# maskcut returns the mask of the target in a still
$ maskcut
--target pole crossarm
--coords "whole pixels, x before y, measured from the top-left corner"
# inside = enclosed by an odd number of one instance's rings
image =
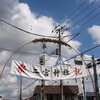
[[[40,42],[51,42],[61,44],[67,46],[71,48],[71,46],[65,42],[60,40],[51,39],[47,38],[39,38],[41,39],[36,39],[32,41],[33,43]]]

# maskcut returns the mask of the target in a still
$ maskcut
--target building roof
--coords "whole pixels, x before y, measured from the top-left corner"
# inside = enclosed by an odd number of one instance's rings
[[[50,86],[52,85],[46,86],[45,84],[45,94],[60,94],[60,86]],[[63,93],[66,94],[75,94],[79,93],[78,86],[74,86],[70,85],[71,86],[63,86]],[[36,86],[34,91],[34,95],[37,95],[41,93],[41,86],[39,85],[37,86]]]

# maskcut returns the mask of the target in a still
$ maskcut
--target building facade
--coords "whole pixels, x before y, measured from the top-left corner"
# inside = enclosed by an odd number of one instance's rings
[[[60,86],[45,86],[44,88],[45,100],[60,100]],[[63,86],[63,94],[64,100],[78,100],[78,98],[77,94],[79,93],[78,86]],[[41,100],[41,86],[39,85],[37,86],[35,87],[37,88],[35,88],[33,97],[30,98],[30,100]]]

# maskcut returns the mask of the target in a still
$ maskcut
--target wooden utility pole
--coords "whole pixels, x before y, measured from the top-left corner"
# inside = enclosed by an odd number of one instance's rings
[[[94,55],[92,55],[93,65],[94,76],[95,86],[95,94],[96,100],[99,100],[99,95],[98,82],[97,73],[96,66],[95,62]]]
[[[45,100],[45,95],[44,91],[45,85],[45,81],[43,80],[41,80],[41,100]]]
[[[61,100],[63,100],[63,83],[61,79],[60,82],[60,89],[61,95],[60,93],[61,97]],[[61,43],[59,43],[59,59],[61,56]],[[60,33],[61,29],[58,29],[59,37],[59,41],[61,41],[61,31]]]
[[[41,80],[41,100],[45,100],[45,95],[44,91],[45,85],[45,81],[43,80]],[[45,65],[45,55],[41,55],[43,56],[40,56],[39,61],[40,61],[40,65]]]

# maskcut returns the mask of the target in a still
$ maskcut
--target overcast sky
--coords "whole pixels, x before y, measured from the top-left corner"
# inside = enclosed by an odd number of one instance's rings
[[[66,24],[66,25],[65,29],[71,27],[69,30],[64,32],[63,35],[65,36],[81,32],[80,33],[75,39],[69,42],[68,43],[73,47],[79,52],[82,52],[88,49],[100,44],[100,15],[99,16],[100,8],[97,7],[100,6],[100,0],[0,0],[0,20],[3,20],[13,25],[32,33],[35,33],[40,35],[53,36],[57,36],[58,34],[52,32],[56,25],[61,25],[61,27]],[[4,99],[5,98],[9,98],[13,100],[15,100],[12,98],[16,98],[16,100],[18,100],[19,94],[19,80],[20,78],[16,76],[10,74],[11,60],[15,59],[31,63],[35,63],[35,64],[39,63],[38,58],[41,53],[43,53],[42,47],[42,43],[38,43],[36,44],[30,44],[20,50],[20,51],[24,52],[33,53],[31,54],[19,53],[17,52],[10,60],[5,69],[2,77],[0,81],[0,95],[2,95]],[[14,51],[6,51],[9,50],[15,50],[26,43],[27,43],[37,38],[42,38],[37,36],[26,33],[15,28],[5,23],[0,21],[0,68],[0,73],[4,65],[13,52]],[[72,56],[77,55],[75,51],[63,46],[62,47],[62,57],[65,57],[65,59],[72,57]],[[34,88],[36,84],[40,84],[40,81],[37,81],[36,83],[32,85],[28,88],[24,90],[23,91],[23,96],[24,98],[29,97],[33,95]],[[100,47],[97,48],[88,52],[83,55],[86,57],[91,57],[91,55],[95,55],[95,59],[100,57]],[[59,45],[51,43],[53,44],[46,43],[47,48],[46,51],[48,54],[54,51],[58,46]],[[35,80],[32,79],[24,78],[23,79],[24,83],[23,84],[23,88],[28,85]],[[80,82],[76,83],[75,82],[75,80],[71,80],[67,83],[67,80],[63,82],[68,84],[72,83],[75,84],[80,84]],[[89,79],[85,81],[87,82],[86,87],[91,86],[90,79]],[[68,40],[73,37],[72,36],[64,38],[64,41],[68,42]],[[77,9],[84,1],[84,3],[79,9],[75,11],[75,9]],[[89,90],[87,88],[87,91],[93,91],[93,89]],[[53,61],[49,62],[48,60],[48,64],[49,64]],[[80,92],[82,91],[80,87]],[[75,12],[73,13],[74,10]]]

